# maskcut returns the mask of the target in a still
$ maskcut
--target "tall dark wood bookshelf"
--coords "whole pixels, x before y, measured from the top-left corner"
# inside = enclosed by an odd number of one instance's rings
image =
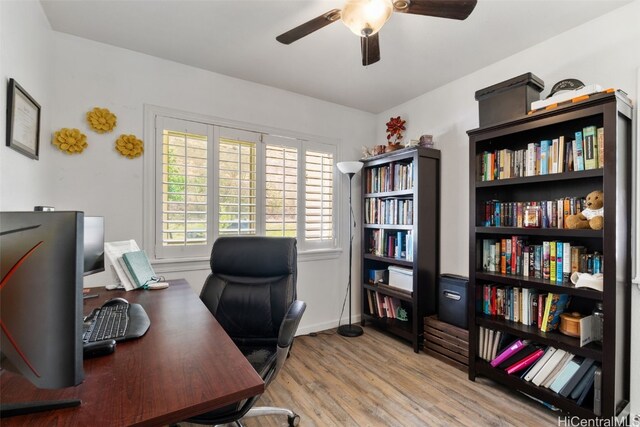
[[[537,386],[520,378],[518,374],[509,375],[503,370],[494,368],[479,356],[479,326],[567,351],[579,356],[595,359],[602,369],[602,386],[601,417],[608,418],[616,415],[629,399],[630,287],[630,229],[632,108],[630,102],[620,93],[595,94],[587,100],[546,111],[540,111],[518,119],[469,131],[470,147],[469,296],[469,379],[474,380],[479,374],[559,408],[564,412],[584,418],[595,418],[592,399],[579,407],[573,399],[563,397],[547,388]],[[603,291],[575,287],[569,283],[558,283],[543,279],[483,271],[483,239],[500,239],[522,235],[533,242],[550,241],[566,241],[603,254],[604,271]],[[490,284],[506,287],[528,288],[542,293],[555,292],[571,295],[573,307],[581,306],[585,315],[599,302],[603,304],[604,320],[602,345],[593,342],[580,348],[579,339],[557,332],[541,332],[538,328],[484,314],[482,310],[483,286]],[[604,127],[604,167],[598,169],[483,181],[480,157],[483,153],[504,149],[518,150],[527,148],[527,144],[564,135],[568,137],[587,126]],[[604,191],[604,230],[585,230],[550,228],[526,228],[486,226],[485,201],[496,200],[518,202],[537,200],[553,200],[566,197],[584,197],[596,188]]]
[[[363,212],[362,249],[362,325],[369,323],[409,341],[415,352],[419,351],[423,342],[424,316],[435,313],[439,270],[440,232],[439,228],[440,202],[440,150],[419,147],[411,147],[365,159],[362,175]],[[368,279],[371,270],[387,270],[391,265],[412,270],[412,291],[402,290],[383,283],[371,283]],[[376,308],[372,312],[369,297],[377,293],[379,297],[392,297],[407,313],[407,321],[383,315]],[[375,234],[380,239],[397,238],[400,234],[404,249],[398,251],[376,250],[374,242]],[[370,210],[379,203],[384,203],[396,208],[393,214],[384,215],[380,212],[375,221]],[[411,248],[406,247],[406,235],[411,235]]]

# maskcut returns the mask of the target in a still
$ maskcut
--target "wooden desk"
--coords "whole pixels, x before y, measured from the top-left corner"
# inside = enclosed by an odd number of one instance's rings
[[[85,381],[77,386],[59,390],[38,390],[22,377],[3,371],[0,383],[0,395],[4,403],[25,401],[81,398],[81,407],[64,409],[8,418],[1,421],[2,427],[33,425],[115,426],[128,425],[157,425],[173,423],[228,404],[260,394],[264,391],[264,383],[185,280],[176,280],[165,290],[119,292],[97,289],[100,298],[85,300],[85,315],[111,297],[122,296],[132,303],[141,303],[150,318],[151,326],[145,335],[139,339],[118,343],[115,353],[84,361]]]

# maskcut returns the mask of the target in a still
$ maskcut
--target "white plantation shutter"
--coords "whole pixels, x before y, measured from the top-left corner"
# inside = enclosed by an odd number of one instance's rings
[[[153,200],[155,208],[155,221],[148,226],[149,234],[153,229],[154,241],[145,237],[145,244],[155,246],[154,259],[203,258],[210,256],[211,243],[219,236],[232,235],[256,235],[297,238],[299,250],[332,249],[336,247],[334,176],[337,146],[288,136],[280,136],[217,125],[207,122],[206,118],[180,113],[181,120],[154,113],[155,142],[149,150],[155,161],[154,180],[155,194],[145,205]]]
[[[220,128],[220,133],[218,141],[219,156],[218,167],[218,232],[219,236],[228,235],[257,235],[258,225],[258,146],[260,134],[226,128]]]
[[[298,177],[299,151],[297,147],[291,143],[298,145],[298,141],[287,138],[266,135],[262,138],[265,143],[265,178],[264,183],[265,191],[264,195],[265,211],[265,236],[296,237],[298,225]]]
[[[158,117],[156,124],[156,131],[161,143],[160,159],[159,195],[157,215],[159,227],[156,243],[156,256],[160,258],[172,256],[200,256],[206,254],[211,236],[209,217],[209,204],[210,200],[208,192],[209,170],[209,152],[210,128],[204,124]]]
[[[305,210],[304,214],[305,222],[305,244],[325,247],[333,244],[334,236],[334,176],[335,154],[331,147],[327,146],[324,151],[319,144],[309,145],[304,154],[305,164]]]

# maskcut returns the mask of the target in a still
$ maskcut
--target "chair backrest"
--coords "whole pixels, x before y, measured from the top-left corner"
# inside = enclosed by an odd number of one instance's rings
[[[296,238],[242,236],[240,237],[220,237],[214,243],[210,257],[211,271],[199,296],[227,333],[236,343],[261,345],[265,344],[276,343],[280,326],[287,310],[296,297],[297,263]]]

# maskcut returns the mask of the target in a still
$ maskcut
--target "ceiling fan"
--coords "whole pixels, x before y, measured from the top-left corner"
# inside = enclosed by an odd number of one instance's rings
[[[466,19],[475,8],[477,0],[347,0],[343,9],[333,9],[311,20],[276,37],[277,41],[287,45],[308,35],[340,19],[355,34],[361,37],[362,62],[365,67],[380,60],[380,54],[378,32],[390,17],[393,11],[397,12],[461,20]]]

